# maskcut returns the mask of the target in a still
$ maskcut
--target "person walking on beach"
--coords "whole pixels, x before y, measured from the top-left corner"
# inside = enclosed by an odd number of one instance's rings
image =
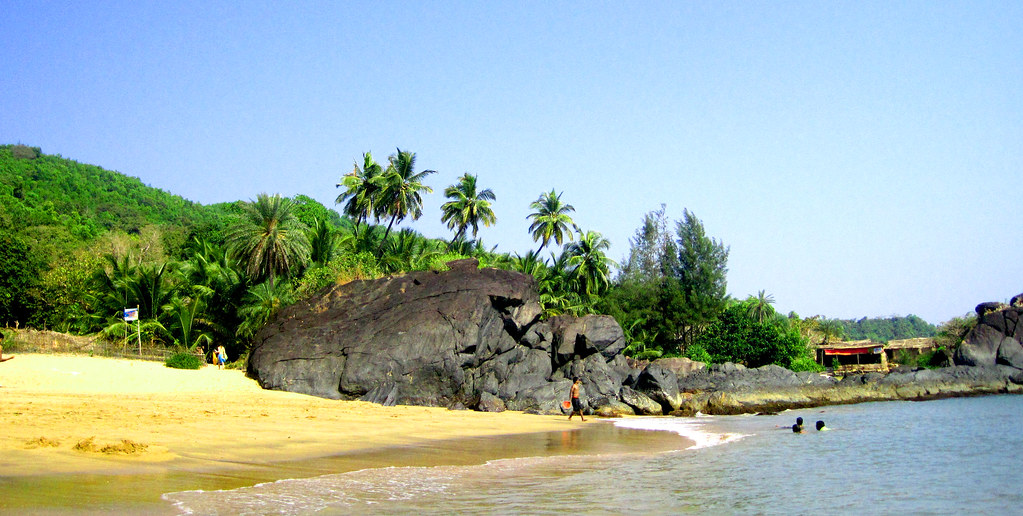
[[[215,352],[216,354],[216,358],[218,369],[222,369],[226,362],[226,351],[223,345],[219,345]]]
[[[575,377],[570,390],[570,395],[572,406],[571,412],[568,419],[571,420],[573,415],[578,412],[581,420],[585,421],[583,414],[583,408],[580,399],[580,392],[581,380],[579,377]]]

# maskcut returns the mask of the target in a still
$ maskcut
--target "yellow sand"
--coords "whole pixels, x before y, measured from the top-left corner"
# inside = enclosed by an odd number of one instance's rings
[[[0,477],[77,472],[102,473],[149,472],[220,469],[331,455],[349,451],[443,439],[570,429],[584,424],[557,416],[535,416],[515,412],[487,413],[406,406],[388,407],[362,402],[335,401],[299,394],[264,390],[240,371],[207,366],[200,370],[172,370],[161,363],[80,356],[22,354],[0,366]]]

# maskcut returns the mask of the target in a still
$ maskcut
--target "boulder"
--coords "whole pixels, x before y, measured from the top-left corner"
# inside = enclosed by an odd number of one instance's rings
[[[673,358],[662,358],[658,359],[653,362],[664,368],[671,370],[680,378],[689,374],[700,370],[707,366],[705,363],[697,361],[684,357],[675,357]]]
[[[1023,292],[1012,297],[1010,301],[1010,307],[1023,308]]]
[[[592,413],[601,417],[611,417],[611,418],[635,415],[635,412],[632,407],[615,398],[607,397],[595,398],[591,404],[593,407]]]
[[[678,378],[674,372],[655,363],[650,363],[638,377],[635,388],[661,405],[663,412],[668,413],[679,408],[682,402],[678,386]]]
[[[1010,307],[996,303],[984,303],[978,306],[978,313],[985,313],[978,318],[978,325],[967,334],[953,356],[953,362],[958,365],[979,366],[991,366],[997,363],[1023,369],[1023,350],[1020,343],[1023,342],[1023,307]]]
[[[664,414],[661,404],[642,393],[634,390],[627,386],[623,386],[620,395],[622,401],[633,409],[635,414],[646,415],[660,415]]]
[[[576,358],[555,374],[555,378],[562,377],[570,381],[577,377],[581,379],[581,397],[617,397],[622,387],[624,376],[607,362],[600,353],[590,355],[585,358]]]
[[[1019,369],[1023,369],[1023,347],[1017,340],[1006,337],[999,347],[996,359],[997,364],[1007,365]]]
[[[541,386],[520,391],[514,399],[506,400],[506,409],[539,414],[561,414],[561,402],[568,399],[570,389],[572,384],[571,380],[562,380],[547,383]],[[586,398],[581,398],[582,403],[586,406]]]
[[[478,410],[484,412],[502,412],[506,410],[505,404],[501,399],[494,395],[487,392],[482,392],[477,407]]]
[[[983,317],[990,313],[999,311],[1003,309],[1007,305],[997,302],[986,302],[978,304],[975,308],[975,311],[978,317]]]
[[[552,318],[549,322],[555,336],[554,348],[556,352],[556,360],[558,364],[566,364],[572,356],[587,357],[595,353],[599,353],[609,360],[619,354],[625,347],[624,333],[613,317],[602,315],[587,315],[582,317],[562,316]]]

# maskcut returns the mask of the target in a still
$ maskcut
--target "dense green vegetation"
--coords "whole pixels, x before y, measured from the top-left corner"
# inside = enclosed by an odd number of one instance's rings
[[[98,334],[115,341],[139,330],[143,340],[174,347],[186,354],[224,344],[232,357],[243,356],[252,337],[278,310],[329,285],[415,270],[439,270],[450,260],[475,256],[483,266],[515,270],[535,277],[544,317],[603,313],[615,316],[627,334],[628,354],[642,358],[685,356],[706,361],[732,361],[754,366],[773,363],[796,369],[814,369],[810,344],[840,337],[844,327],[839,321],[776,314],[771,296],[763,292],[740,301],[726,295],[728,247],[707,235],[703,223],[686,209],[679,220],[670,222],[663,207],[646,215],[632,240],[627,261],[619,265],[606,256],[611,243],[598,232],[579,228],[570,215],[576,210],[554,189],[541,193],[530,206],[528,231],[538,246],[524,255],[493,252],[477,238],[479,227],[498,223],[492,207],[499,197],[468,172],[442,191],[447,200],[438,215],[452,232],[451,240],[427,238],[410,228],[396,230],[395,225],[423,217],[422,198],[434,190],[426,183],[434,170],[416,171],[416,153],[399,150],[379,165],[368,151],[337,184],[339,213],[307,196],[258,195],[256,199],[204,206],[142,184],[139,180],[20,145],[3,145],[0,154],[0,324],[28,326],[81,334]],[[140,323],[124,323],[122,309],[139,307]]]
[[[858,320],[840,320],[844,337],[850,340],[860,340],[869,339],[876,342],[886,343],[891,340],[895,340],[922,337],[932,337],[936,335],[938,329],[933,325],[914,315],[909,315],[904,317],[896,316],[884,318],[862,318]]]

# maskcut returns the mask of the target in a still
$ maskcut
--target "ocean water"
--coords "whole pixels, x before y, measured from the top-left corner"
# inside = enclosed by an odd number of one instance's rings
[[[569,512],[591,514],[813,514],[1022,514],[1023,506],[1023,396],[1006,395],[918,402],[884,402],[789,411],[771,416],[659,417],[593,421],[587,428],[547,439],[534,455],[469,464],[369,468],[308,478],[280,480],[232,490],[169,492],[162,497],[180,514],[559,514]],[[803,416],[808,432],[794,435],[789,428],[797,416]],[[634,439],[637,433],[654,433],[661,438],[654,443]],[[831,430],[821,433],[812,429],[816,419],[824,420]]]

